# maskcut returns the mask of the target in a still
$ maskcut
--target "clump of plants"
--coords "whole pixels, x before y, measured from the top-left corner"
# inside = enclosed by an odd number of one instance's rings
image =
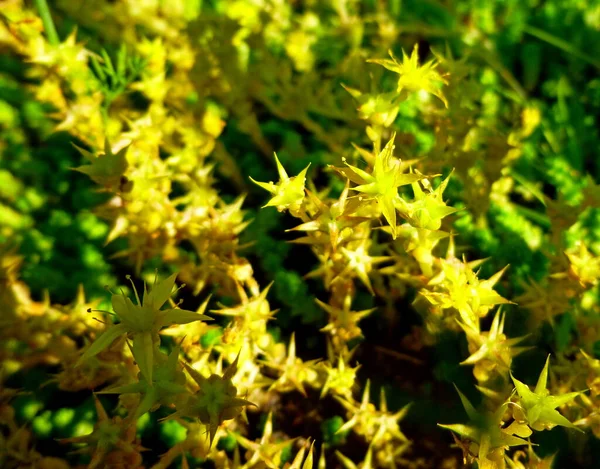
[[[457,2],[220,0],[157,2],[91,0],[85,3],[8,0],[0,8],[0,466],[4,468],[288,468],[528,468],[593,467],[600,450],[600,297],[600,166],[596,161],[600,99],[597,53],[600,10],[588,3]]]

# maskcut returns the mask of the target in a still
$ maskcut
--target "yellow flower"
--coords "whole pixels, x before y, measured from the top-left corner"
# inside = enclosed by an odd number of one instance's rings
[[[279,364],[273,363],[264,363],[270,367],[276,369],[281,372],[280,377],[271,385],[270,390],[276,390],[280,392],[288,392],[294,390],[299,391],[303,396],[307,396],[305,388],[305,383],[318,388],[317,380],[318,376],[315,366],[319,360],[314,360],[304,361],[297,357],[296,352],[295,334],[292,332],[288,348],[287,356],[284,363]]]
[[[566,418],[559,413],[556,408],[562,406],[583,392],[572,392],[564,394],[560,396],[552,396],[546,388],[547,384],[550,356],[548,356],[546,363],[538,379],[535,389],[532,392],[529,387],[511,375],[518,397],[518,404],[522,407],[523,418],[532,429],[539,431],[552,428],[558,425],[582,431],[574,425]]]
[[[394,92],[379,94],[363,93],[356,89],[351,88],[342,84],[342,85],[352,96],[358,102],[359,106],[357,110],[361,119],[369,121],[372,125],[379,125],[387,128],[393,123],[396,118],[399,111],[399,105],[398,94]]]
[[[118,185],[128,168],[128,162],[126,156],[129,146],[124,147],[116,153],[113,153],[111,146],[107,138],[105,141],[104,153],[97,156],[81,148],[76,147],[79,151],[91,164],[73,168],[77,171],[86,174],[95,182],[101,185],[108,186]]]
[[[423,178],[420,182],[411,183],[415,197],[413,202],[409,203],[399,198],[397,208],[402,216],[414,227],[430,230],[440,230],[442,219],[451,214],[455,213],[458,209],[447,206],[443,199],[443,193],[448,185],[450,174],[434,191],[428,180]],[[425,188],[425,192],[421,187],[421,184]]]
[[[498,272],[486,280],[478,280],[477,273],[471,270],[483,261],[461,262],[456,259],[440,260],[441,272],[429,281],[428,286],[432,287],[439,286],[440,291],[422,289],[420,293],[434,306],[444,309],[454,308],[458,311],[461,321],[467,326],[479,332],[479,318],[486,316],[492,306],[500,304],[507,304],[512,303],[496,292],[493,288],[500,279],[506,268]]]
[[[337,365],[335,365],[335,358],[332,346],[329,343],[328,348],[329,362],[322,362],[322,367],[327,376],[321,391],[320,398],[324,398],[330,391],[335,395],[343,397],[348,400],[351,400],[353,391],[357,388],[356,375],[360,365],[353,368],[349,366],[349,362],[352,357],[354,351],[343,352],[337,356]]]
[[[153,383],[154,356],[157,351],[158,339],[158,332],[161,328],[175,324],[185,324],[200,320],[211,320],[208,316],[177,308],[161,309],[164,304],[171,296],[177,274],[174,274],[161,282],[155,282],[152,289],[148,292],[145,286],[144,291],[143,303],[140,299],[134,285],[133,287],[137,301],[137,305],[124,295],[112,295],[112,306],[121,323],[108,327],[84,353],[77,362],[77,367],[84,361],[96,355],[111,345],[115,339],[126,334],[132,336],[132,354],[143,376],[147,383]]]
[[[600,279],[600,256],[594,256],[583,243],[579,242],[574,248],[566,252],[565,253],[570,263],[569,274],[579,282],[581,286],[585,288],[596,285]]]
[[[456,388],[466,412],[470,420],[469,424],[452,424],[446,425],[438,424],[438,426],[449,430],[464,438],[465,442],[457,440],[465,455],[465,463],[470,462],[474,459],[478,462],[480,468],[484,469],[501,468],[504,457],[505,450],[514,446],[526,445],[529,443],[522,438],[531,435],[531,431],[523,433],[520,428],[510,426],[506,428],[503,427],[503,417],[506,411],[507,403],[503,403],[494,413],[488,412],[482,413],[478,412],[468,399]]]
[[[309,213],[314,211],[310,221],[305,222],[298,226],[286,231],[305,231],[309,235],[294,240],[293,243],[316,245],[329,245],[332,251],[335,252],[339,245],[355,234],[354,228],[361,223],[369,219],[352,215],[357,209],[360,202],[357,198],[351,199],[348,198],[349,187],[348,182],[337,201],[322,201],[318,195],[308,190],[306,191],[313,206],[308,208]]]
[[[368,252],[371,240],[365,238],[360,245],[352,249],[342,247],[341,251],[346,259],[347,264],[343,271],[335,279],[342,279],[350,274],[354,277],[358,277],[373,296],[375,294],[370,280],[369,275],[375,265],[390,259],[390,256],[371,256]]]
[[[232,380],[237,371],[239,354],[234,361],[225,371],[222,376],[213,373],[209,378],[205,378],[195,369],[184,363],[185,368],[200,388],[196,394],[190,397],[180,410],[168,417],[173,418],[180,415],[199,418],[200,422],[209,427],[210,447],[213,442],[218,428],[223,421],[232,419],[238,416],[245,406],[256,406],[253,403],[241,398],[237,397],[237,388],[233,385]]]
[[[380,398],[380,407],[378,410],[370,401],[370,382],[367,380],[360,403],[350,399],[342,398],[335,396],[336,400],[341,403],[348,412],[349,420],[342,425],[336,432],[341,433],[354,429],[356,433],[363,436],[374,445],[380,445],[386,443],[392,442],[400,447],[409,442],[407,438],[400,429],[399,423],[405,416],[411,405],[410,403],[393,413],[388,410],[387,406],[387,402],[383,388],[381,389]]]
[[[362,331],[358,325],[359,321],[373,312],[377,308],[373,308],[360,311],[351,311],[352,296],[348,294],[344,296],[342,305],[336,306],[328,304],[316,299],[317,304],[328,313],[329,317],[328,324],[320,330],[323,332],[329,332],[332,336],[337,337],[344,342],[346,342],[354,338],[362,336]]]
[[[415,92],[423,90],[437,96],[447,108],[449,106],[440,86],[449,84],[444,75],[441,75],[436,69],[438,64],[434,59],[419,67],[418,49],[418,45],[415,45],[412,53],[409,58],[403,50],[403,56],[402,63],[399,62],[390,50],[389,53],[392,60],[386,59],[372,59],[367,61],[371,63],[376,63],[383,66],[387,69],[400,75],[397,87],[397,92],[400,93],[404,90]]]
[[[467,336],[469,344],[469,351],[473,353],[466,359],[459,364],[464,365],[475,365],[474,375],[480,382],[489,380],[494,370],[501,375],[506,376],[510,369],[512,358],[532,347],[514,347],[528,336],[513,338],[507,338],[503,331],[505,316],[499,309],[492,322],[489,332],[480,332],[460,322],[460,324]]]
[[[247,451],[246,462],[243,467],[249,468],[254,467],[266,467],[270,469],[277,469],[282,466],[282,455],[285,449],[293,443],[296,439],[283,439],[285,440],[276,439],[276,433],[274,436],[273,419],[272,412],[268,413],[261,438],[257,441],[253,441],[246,438],[238,432],[232,432],[231,434],[240,446]],[[233,467],[240,467],[239,465]]]
[[[293,215],[298,212],[304,200],[305,194],[305,189],[306,173],[310,164],[295,177],[289,177],[287,173],[281,164],[276,154],[274,154],[280,179],[278,185],[272,182],[266,183],[256,181],[250,177],[251,181],[274,195],[263,208],[269,206],[275,206],[279,212],[288,209]]]
[[[402,164],[400,160],[393,157],[395,133],[391,138],[382,151],[378,153],[375,159],[374,167],[371,174],[354,166],[347,164],[348,168],[355,174],[346,173],[350,180],[359,184],[351,189],[365,194],[371,198],[377,201],[383,215],[391,227],[391,232],[394,239],[396,238],[396,211],[395,204],[398,198],[399,200],[398,189],[401,186],[413,183],[424,178],[421,174],[404,173]]]

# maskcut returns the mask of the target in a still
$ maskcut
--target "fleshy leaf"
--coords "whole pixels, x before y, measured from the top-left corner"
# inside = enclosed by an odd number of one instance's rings
[[[79,366],[84,361],[98,354],[110,346],[115,339],[127,332],[126,328],[122,323],[117,325],[112,325],[99,336],[90,346],[79,359],[76,366]]]
[[[550,356],[549,354],[548,356],[543,369],[539,376],[534,392],[536,394],[540,394],[544,391],[545,391],[547,387],[548,372]]]
[[[153,368],[153,361],[154,347],[152,333],[150,332],[143,332],[134,335],[132,343],[132,352],[135,360],[143,376],[151,387],[152,384]]]
[[[178,274],[175,273],[154,285],[148,294],[144,298],[143,303],[144,305],[156,310],[160,309],[169,298],[171,296],[175,281]]]
[[[161,318],[159,321],[162,326],[169,326],[175,324],[186,324],[197,321],[208,321],[213,319],[208,316],[191,311],[177,308],[161,311]]]
[[[91,153],[76,147],[90,162],[90,164],[74,168],[77,171],[86,174],[95,182],[101,185],[109,186],[118,184],[128,167],[126,156],[128,147],[125,147],[115,154],[112,153],[110,146],[107,141],[105,148],[105,153],[95,157],[91,156]]]
[[[558,396],[549,395],[547,388],[547,382],[549,367],[549,356],[539,377],[534,391],[531,391],[529,387],[511,375],[514,384],[519,398],[519,403],[523,410],[529,426],[536,430],[550,429],[557,425],[563,426],[574,429],[581,430],[560,414],[556,408],[567,403],[582,392],[573,392]]]

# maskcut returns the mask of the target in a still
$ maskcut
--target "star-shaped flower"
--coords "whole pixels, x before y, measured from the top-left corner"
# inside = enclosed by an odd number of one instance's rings
[[[296,214],[304,201],[306,174],[310,164],[295,177],[289,177],[286,171],[275,154],[275,159],[280,180],[277,184],[271,182],[267,183],[259,182],[250,177],[251,181],[274,195],[264,207],[275,206],[279,212],[289,209],[292,214]]]
[[[441,226],[441,220],[445,217],[458,211],[458,209],[447,206],[443,199],[443,194],[449,182],[450,176],[449,174],[438,186],[434,191],[428,179],[422,178],[420,182],[411,183],[414,194],[414,201],[407,202],[400,198],[396,207],[404,218],[414,227],[431,230],[439,230]]]
[[[294,243],[316,245],[330,245],[332,252],[335,252],[341,243],[354,236],[354,232],[353,228],[360,223],[370,220],[369,218],[350,215],[357,209],[360,202],[355,198],[348,198],[349,185],[347,183],[338,200],[334,201],[322,201],[319,196],[311,191],[307,190],[310,200],[316,209],[316,213],[311,216],[311,220],[286,231],[305,231],[308,235],[304,237],[293,240]]]
[[[342,279],[349,275],[359,278],[373,296],[375,294],[368,274],[372,271],[374,266],[390,259],[390,256],[372,256],[368,253],[370,243],[370,239],[365,239],[361,244],[353,249],[342,247],[341,251],[347,261],[346,267],[335,279]]]
[[[272,413],[269,413],[266,420],[262,435],[259,441],[253,441],[246,438],[236,432],[232,434],[238,443],[250,453],[246,463],[241,467],[246,468],[252,468],[259,464],[263,464],[271,469],[280,469],[282,453],[286,447],[287,447],[296,440],[291,439],[275,442],[273,436],[273,430]]]
[[[373,312],[377,308],[372,308],[360,311],[351,311],[352,295],[345,295],[342,306],[333,306],[316,299],[317,304],[329,314],[328,325],[321,329],[322,332],[329,332],[332,336],[339,337],[343,342],[347,342],[354,338],[362,336],[362,331],[358,325],[359,321]]]
[[[95,155],[81,148],[76,147],[83,156],[88,160],[90,164],[78,167],[73,169],[89,176],[92,180],[98,184],[106,186],[113,186],[119,184],[128,168],[128,162],[126,156],[129,146],[124,147],[116,153],[113,153],[110,143],[105,139],[104,153]]]
[[[547,389],[547,385],[550,355],[547,360],[533,391],[525,384],[515,378],[511,375],[518,397],[518,402],[522,409],[522,417],[532,429],[540,431],[553,428],[557,425],[575,429],[582,431],[562,415],[555,409],[567,403],[583,392],[583,391],[567,393],[561,396],[552,396]]]
[[[572,249],[565,252],[570,264],[569,274],[577,280],[583,288],[589,288],[597,284],[600,280],[600,256],[595,256],[590,252],[585,244],[580,242]]]
[[[87,467],[94,469],[107,466],[107,460],[111,455],[120,460],[128,460],[131,465],[134,460],[134,467],[139,467],[136,463],[141,464],[142,459],[141,452],[145,450],[141,445],[136,434],[136,426],[132,420],[124,420],[117,416],[110,418],[99,399],[94,395],[95,406],[98,419],[91,434],[58,440],[62,443],[86,444],[86,446],[76,451],[78,453],[92,453],[91,461]]]
[[[486,280],[479,280],[477,273],[472,269],[483,262],[482,260],[467,262],[451,257],[447,259],[440,259],[441,272],[428,282],[428,289],[423,289],[419,292],[434,306],[444,309],[453,308],[458,311],[461,321],[469,327],[477,331],[479,330],[479,318],[486,316],[492,306],[500,304],[507,304],[512,303],[500,295],[493,288],[500,279],[506,268],[498,272]]]
[[[223,421],[232,419],[238,416],[245,406],[256,406],[253,403],[241,398],[237,397],[237,388],[233,385],[232,380],[237,371],[239,355],[225,371],[222,376],[213,373],[209,378],[205,378],[195,369],[184,363],[185,368],[199,387],[198,392],[192,396],[173,414],[167,418],[172,419],[180,416],[193,417],[199,419],[201,423],[208,426],[211,447],[217,431]]]
[[[177,272],[161,282],[155,281],[153,286],[149,292],[144,284],[144,294],[142,302],[132,281],[132,284],[137,302],[135,305],[125,294],[112,294],[112,306],[121,323],[109,326],[84,353],[77,362],[77,366],[86,360],[96,355],[109,346],[118,337],[126,335],[132,339],[132,353],[139,368],[147,383],[153,383],[153,363],[159,340],[158,333],[163,327],[178,324],[185,324],[200,320],[211,320],[210,317],[190,311],[177,308],[160,309],[171,296],[177,274]]]
[[[355,368],[350,367],[349,363],[354,351],[347,352],[338,354],[336,361],[331,344],[328,344],[328,353],[330,357],[328,362],[323,362],[322,366],[327,375],[326,379],[321,392],[320,398],[325,397],[330,390],[334,395],[341,396],[351,400],[353,391],[357,387],[356,374],[361,365],[357,365]],[[333,365],[337,360],[337,366]]]
[[[466,439],[466,444],[459,442],[465,455],[465,463],[471,460],[477,460],[482,468],[504,467],[498,464],[504,460],[504,451],[513,446],[528,445],[527,441],[520,437],[515,435],[512,427],[504,428],[502,420],[506,410],[507,403],[502,404],[495,413],[479,413],[467,398],[456,388],[466,412],[471,421],[469,424],[451,424],[447,425],[437,424],[441,427],[448,429]]]
[[[383,388],[382,387],[380,398],[380,409],[378,410],[370,401],[370,382],[367,381],[360,403],[356,402],[352,399],[342,398],[335,396],[336,400],[344,406],[348,412],[350,419],[341,426],[336,433],[342,433],[354,428],[355,432],[363,436],[374,445],[378,445],[388,442],[394,442],[398,445],[408,444],[410,442],[402,432],[398,424],[405,416],[410,406],[410,403],[394,413],[388,411],[387,404]]]
[[[359,90],[348,87],[343,84],[341,85],[355,98],[359,105],[357,110],[361,119],[366,120],[375,125],[380,125],[384,127],[389,127],[394,121],[400,109],[399,102],[399,96],[397,92],[392,92],[380,94],[364,93]]]
[[[287,356],[284,363],[279,364],[275,363],[265,362],[265,365],[278,370],[282,373],[277,380],[271,385],[270,390],[275,389],[280,392],[287,392],[295,389],[305,396],[307,395],[305,387],[305,384],[314,385],[317,379],[317,373],[315,366],[319,359],[314,360],[304,361],[296,356],[296,349],[295,334],[292,332],[288,348]]]
[[[342,172],[354,182],[359,183],[352,190],[365,194],[370,198],[376,200],[384,217],[390,226],[393,238],[396,238],[396,205],[398,197],[398,187],[411,184],[424,178],[422,174],[410,173],[405,173],[401,161],[393,156],[395,133],[391,138],[382,151],[378,153],[375,159],[374,166],[371,173],[346,163],[353,174],[347,171]]]
[[[475,365],[475,375],[479,381],[486,381],[489,377],[491,372],[495,370],[501,375],[507,377],[512,362],[512,358],[532,347],[514,347],[520,342],[524,340],[527,336],[508,339],[503,332],[505,316],[499,309],[493,320],[489,332],[480,332],[462,323],[459,323],[465,332],[469,343],[469,349],[474,352],[460,364],[463,365]]]
[[[419,65],[418,44],[415,44],[413,51],[409,58],[403,50],[403,56],[401,64],[396,58],[390,49],[389,54],[392,59],[372,59],[367,61],[371,63],[376,63],[383,66],[387,69],[400,75],[398,80],[397,91],[399,94],[404,90],[415,92],[423,90],[436,96],[448,107],[447,101],[441,89],[442,84],[447,86],[448,82],[444,75],[440,74],[436,69],[438,65],[434,59],[421,66]]]

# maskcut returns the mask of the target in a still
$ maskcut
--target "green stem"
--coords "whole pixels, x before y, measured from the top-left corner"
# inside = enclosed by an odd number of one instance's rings
[[[523,30],[526,33],[550,44],[578,58],[587,62],[595,67],[600,68],[600,63],[593,57],[585,53],[568,42],[545,31],[529,25],[526,25]]]
[[[35,6],[38,11],[42,21],[46,35],[48,40],[51,45],[56,45],[60,44],[60,40],[55,28],[49,8],[46,0],[34,0]]]
[[[514,206],[517,212],[529,220],[537,224],[543,228],[548,229],[552,226],[549,218],[544,214],[528,208],[515,204]]]

